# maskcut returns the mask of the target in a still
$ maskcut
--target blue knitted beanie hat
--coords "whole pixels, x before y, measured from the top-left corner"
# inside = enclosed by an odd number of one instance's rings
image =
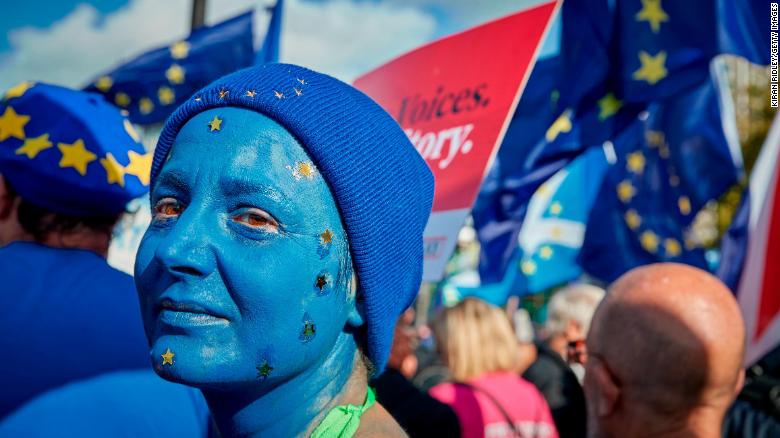
[[[422,274],[423,234],[432,206],[434,181],[429,168],[392,117],[362,92],[334,78],[298,66],[283,64],[268,64],[242,70],[218,79],[201,90],[178,108],[166,122],[155,150],[151,173],[152,188],[180,128],[196,114],[212,108],[230,106],[254,110],[276,121],[294,135],[307,151],[332,190],[345,226],[358,279],[358,294],[363,296],[367,328],[367,354],[377,374],[383,370],[391,347],[395,323],[401,312],[411,304],[418,291]]]

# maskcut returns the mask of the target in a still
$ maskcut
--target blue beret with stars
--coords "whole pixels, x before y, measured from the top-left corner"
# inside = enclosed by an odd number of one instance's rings
[[[98,95],[42,83],[23,82],[9,89],[0,102],[0,173],[22,199],[52,212],[76,216],[106,216],[121,213],[129,201],[148,193],[149,177],[152,154],[146,152],[132,124],[121,114],[119,109],[106,102]]]

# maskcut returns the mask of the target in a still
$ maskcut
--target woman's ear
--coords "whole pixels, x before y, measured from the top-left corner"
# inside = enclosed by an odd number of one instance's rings
[[[349,309],[348,310],[347,324],[355,328],[360,327],[364,325],[366,320],[365,315],[364,301],[362,299],[356,298],[348,302]]]

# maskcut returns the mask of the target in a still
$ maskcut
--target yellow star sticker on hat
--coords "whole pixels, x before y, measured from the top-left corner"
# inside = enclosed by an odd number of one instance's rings
[[[551,247],[547,245],[540,247],[539,254],[540,258],[544,260],[548,260],[552,257],[553,253],[553,251]]]
[[[152,153],[141,154],[131,150],[128,151],[129,163],[125,168],[127,174],[136,176],[144,186],[148,186],[150,181],[150,173],[153,157]]]
[[[561,213],[563,208],[560,202],[556,201],[551,204],[549,210],[552,215],[558,216]]]
[[[38,137],[32,138],[27,138],[24,142],[22,146],[15,150],[15,154],[19,155],[25,154],[30,159],[35,158],[41,151],[52,147],[53,145],[49,138],[49,134],[47,133]]]
[[[123,121],[123,125],[126,132],[135,142],[140,142],[140,136],[132,124],[128,119],[124,119]]]
[[[139,100],[139,105],[138,103],[140,113],[144,115],[147,115],[151,113],[154,109],[154,105],[152,101],[152,100],[147,97],[144,97]]]
[[[632,198],[636,195],[636,190],[629,180],[623,180],[618,184],[617,189],[617,194],[619,199],[624,203],[630,202]]]
[[[175,94],[173,90],[169,87],[165,86],[161,86],[158,90],[158,99],[160,103],[164,105],[168,105],[172,104],[175,100]]]
[[[58,143],[58,149],[62,152],[62,157],[59,163],[59,167],[64,168],[70,167],[76,170],[82,176],[86,175],[88,164],[96,159],[96,155],[86,149],[82,139],[79,139],[72,144],[62,143]]]
[[[165,353],[160,355],[161,356],[163,360],[162,365],[166,365],[167,364],[172,366],[173,364],[173,359],[175,355],[170,349],[171,348],[167,348]]]
[[[7,100],[13,98],[21,97],[27,90],[33,87],[35,83],[31,81],[24,81],[8,89],[5,94],[4,98]]]
[[[131,102],[130,96],[123,92],[118,92],[115,96],[114,100],[117,105],[121,107],[127,107]]]
[[[537,269],[536,263],[531,260],[526,260],[521,263],[521,271],[526,275],[534,275]]]
[[[600,99],[597,103],[599,107],[599,120],[603,121],[617,113],[622,106],[622,101],[618,100],[612,92],[610,92]]]
[[[643,248],[647,251],[651,253],[656,253],[658,246],[658,236],[654,232],[650,231],[644,231],[640,236],[640,243]]]
[[[641,226],[642,221],[640,216],[635,209],[628,209],[624,215],[624,220],[625,218],[626,223],[630,229],[635,230]]]
[[[667,76],[667,72],[665,65],[667,54],[665,51],[660,51],[654,56],[644,51],[640,51],[639,56],[641,66],[632,75],[633,79],[638,81],[643,80],[652,86]]]
[[[641,151],[637,151],[629,154],[628,153],[626,165],[627,169],[633,173],[638,175],[642,173],[644,169],[646,161],[644,156]]]
[[[680,196],[678,200],[678,207],[680,212],[684,215],[689,215],[691,212],[691,204],[690,199],[686,196]]]
[[[12,137],[22,140],[26,139],[25,138],[24,126],[29,122],[30,116],[17,114],[13,108],[8,106],[0,118],[0,141],[6,140],[7,138]]]
[[[123,188],[125,184],[124,176],[125,178],[125,168],[120,164],[116,160],[111,153],[107,153],[105,158],[99,160],[106,172],[108,184],[117,184]]]
[[[299,97],[303,94],[302,90],[298,88],[293,88],[295,94]]]
[[[182,59],[187,57],[191,46],[187,41],[180,41],[171,45],[169,48],[172,59]]]
[[[208,124],[210,131],[217,131],[221,130],[221,124],[223,120],[224,119],[221,119],[217,116],[215,116]]]
[[[643,21],[647,21],[651,27],[652,31],[655,33],[659,33],[661,24],[668,21],[669,17],[663,9],[661,5],[661,0],[641,0],[642,8],[635,16],[635,20],[638,22]]]
[[[551,142],[555,140],[559,134],[564,133],[570,132],[572,128],[571,115],[571,111],[572,110],[568,109],[556,119],[548,129],[546,132],[545,137],[548,142]]]
[[[671,238],[666,238],[664,242],[665,253],[667,257],[678,257],[681,253],[681,246],[679,242],[675,239]]]
[[[274,94],[276,98],[280,99],[284,98],[284,94],[283,93],[276,90],[274,90]]]
[[[113,85],[113,81],[111,77],[107,76],[101,76],[101,77],[97,79],[95,83],[95,87],[102,92],[108,92]]]
[[[173,64],[166,70],[165,75],[166,77],[171,84],[183,84],[185,77],[185,72],[183,68],[177,64]]]
[[[253,90],[247,90],[246,92],[246,96],[252,98],[254,98],[256,94],[257,93]]]

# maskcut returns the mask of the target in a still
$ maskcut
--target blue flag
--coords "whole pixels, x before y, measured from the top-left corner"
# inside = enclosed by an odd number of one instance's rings
[[[257,52],[255,59],[255,64],[258,65],[275,62],[279,62],[279,58],[281,34],[281,28],[283,13],[283,6],[284,0],[277,0],[274,6],[268,9],[271,15],[266,34],[264,37],[262,48]]]
[[[105,99],[126,110],[131,121],[137,124],[149,124],[161,122],[181,103],[199,89],[224,74],[252,65],[254,58],[252,31],[252,13],[248,12],[213,26],[206,26],[196,29],[187,39],[147,52],[103,75],[87,86],[85,90],[102,94]]]
[[[759,0],[746,0],[742,1],[728,0],[717,0],[718,15],[719,19],[718,38],[721,52],[741,56],[754,63],[766,65],[770,63],[770,27],[769,23],[770,9],[770,2]]]
[[[728,229],[721,240],[720,249],[720,263],[716,272],[719,279],[722,281],[736,294],[747,253],[750,212],[750,196],[749,189],[745,189],[743,193],[741,202],[733,219]]]

